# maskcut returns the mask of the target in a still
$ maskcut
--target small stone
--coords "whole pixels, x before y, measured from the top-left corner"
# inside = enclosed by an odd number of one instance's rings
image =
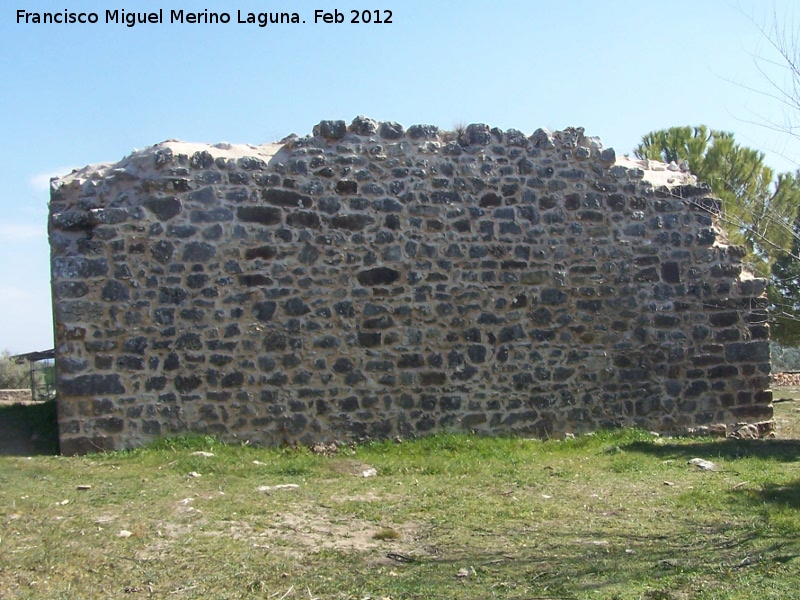
[[[461,568],[456,575],[458,578],[470,578],[475,576],[476,572],[474,568],[470,566],[471,567]]]
[[[215,454],[210,452],[202,451],[195,451],[190,454],[190,456],[208,457],[212,457],[216,455]]]
[[[278,484],[280,485],[266,486],[258,486],[257,491],[264,493],[269,493],[274,491],[299,489],[300,486],[297,484]]]
[[[188,476],[193,478],[197,478],[201,477],[201,474],[195,471],[191,471],[193,472],[188,473]]]
[[[82,491],[89,490],[93,487],[92,486],[88,484],[82,484],[77,486],[77,489]]]
[[[117,537],[122,538],[128,538],[132,536],[134,534],[130,531],[126,530],[121,530],[117,535]]]
[[[719,470],[719,466],[714,463],[700,458],[694,458],[689,460],[687,464],[693,465],[697,467],[702,470],[710,471],[714,471]]]
[[[365,470],[360,473],[360,477],[366,478],[373,477],[377,476],[378,472],[375,468],[370,468]]]

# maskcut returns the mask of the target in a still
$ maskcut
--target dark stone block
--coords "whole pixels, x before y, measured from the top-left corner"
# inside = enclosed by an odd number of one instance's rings
[[[474,344],[467,347],[467,354],[471,362],[478,364],[484,363],[486,359],[487,353],[487,348],[481,345]]]
[[[303,211],[297,211],[289,214],[286,219],[286,224],[289,226],[299,228],[319,228],[321,223],[319,215],[315,212]]]
[[[443,372],[424,372],[420,374],[420,384],[424,386],[436,386],[445,385],[447,381],[447,375]]]
[[[382,122],[379,127],[378,132],[381,138],[389,140],[394,140],[402,138],[405,134],[404,129],[401,125],[395,122]]]
[[[129,353],[140,355],[144,355],[148,346],[148,339],[143,336],[139,336],[127,339],[123,344],[123,350]]]
[[[716,232],[712,229],[701,229],[697,235],[697,244],[700,246],[711,246],[716,240]]]
[[[619,380],[624,382],[647,381],[650,377],[650,373],[648,370],[639,368],[624,368],[619,370]]]
[[[327,349],[335,348],[340,346],[341,342],[338,338],[332,335],[327,335],[322,337],[315,339],[313,343],[314,347],[322,348]]]
[[[384,315],[374,318],[366,319],[363,323],[363,328],[369,330],[382,329],[386,329],[394,326],[394,321],[391,316]]]
[[[680,283],[680,268],[678,263],[674,262],[666,262],[661,264],[661,277],[664,282],[673,284]]]
[[[483,195],[479,201],[479,205],[484,208],[494,207],[498,207],[502,205],[502,198],[496,194],[491,192]]]
[[[388,372],[394,370],[395,365],[392,361],[384,360],[375,360],[371,361],[368,361],[366,365],[366,371],[371,372]]]
[[[65,281],[67,282],[59,282],[54,285],[54,295],[59,298],[66,299],[71,299],[83,297],[88,293],[89,289],[87,284],[83,282]]]
[[[369,348],[379,346],[381,343],[381,332],[358,332],[358,340],[359,346]]]
[[[600,311],[602,307],[602,300],[576,300],[576,309],[595,313]]]
[[[685,390],[684,395],[687,398],[693,398],[699,396],[703,393],[708,391],[709,387],[707,382],[702,380],[696,380],[691,383]]]
[[[166,358],[164,362],[164,369],[167,371],[171,371],[180,368],[180,360],[179,356],[175,353],[170,353]]]
[[[745,421],[765,421],[773,419],[773,409],[771,405],[753,404],[754,405],[736,407],[731,409],[731,413],[738,419]]]
[[[109,280],[104,286],[101,293],[101,299],[111,302],[130,301],[130,293],[126,285],[119,281],[115,280]]]
[[[333,197],[323,197],[318,200],[318,209],[322,212],[329,214],[336,214],[341,208],[341,204],[337,198]]]
[[[190,225],[178,225],[176,226],[169,226],[167,230],[167,235],[171,237],[182,239],[188,238],[194,236],[198,231],[197,227]]]
[[[162,264],[167,264],[172,258],[174,251],[174,246],[171,242],[164,240],[159,241],[150,245],[151,256],[157,261]]]
[[[344,381],[346,385],[351,386],[357,386],[367,379],[362,372],[357,370],[353,371],[345,374]]]
[[[708,370],[708,377],[711,379],[717,379],[735,377],[739,376],[739,371],[737,367],[733,365],[718,365]]]
[[[761,363],[770,361],[770,349],[768,340],[759,341],[732,343],[728,344],[725,348],[725,357],[728,362],[754,362]]]
[[[333,363],[332,370],[337,373],[349,373],[353,371],[355,367],[354,363],[348,358],[340,357]]]
[[[541,300],[542,304],[551,305],[562,305],[566,303],[568,298],[567,293],[561,290],[554,288],[547,288],[541,291]]]
[[[202,349],[203,345],[201,337],[199,334],[193,332],[189,332],[181,335],[176,341],[175,345],[176,349],[183,349],[187,350],[198,351]]]
[[[280,209],[271,207],[255,206],[245,206],[237,208],[237,217],[240,221],[250,223],[255,223],[263,225],[275,225],[280,223],[282,219],[282,213]]]
[[[196,210],[191,212],[191,223],[215,223],[232,221],[234,213],[231,209],[225,208],[216,208],[208,210]]]
[[[157,216],[159,220],[164,221],[168,220],[178,215],[182,209],[182,204],[177,198],[173,197],[157,198],[153,197],[148,199],[143,203],[145,207]]]
[[[363,229],[367,226],[375,222],[374,218],[368,215],[359,213],[355,214],[338,215],[330,220],[330,225],[335,228],[353,231],[359,231]]]
[[[516,324],[510,327],[506,327],[501,329],[498,336],[500,343],[505,343],[516,340],[524,339],[526,336],[525,332],[521,325]]]
[[[263,190],[262,195],[263,200],[268,203],[277,206],[288,208],[310,208],[312,204],[311,197],[289,190],[284,190],[271,188]]]
[[[300,298],[289,298],[284,304],[284,309],[287,314],[291,316],[301,316],[307,314],[311,311],[310,307]]]
[[[122,355],[117,358],[116,364],[118,369],[139,371],[145,369],[145,365],[144,358],[139,356]]]
[[[188,262],[196,262],[198,263],[207,262],[216,256],[216,249],[213,245],[203,242],[190,242],[184,249],[182,257],[182,260]]]
[[[339,140],[345,137],[347,133],[347,128],[346,123],[342,120],[323,120],[312,129],[315,136],[320,136],[329,140]]]
[[[53,214],[50,220],[50,223],[53,229],[57,229],[65,231],[76,231],[87,230],[93,227],[94,224],[89,214],[83,211],[73,211],[71,210]]]
[[[188,195],[188,200],[202,204],[211,205],[217,202],[216,194],[214,188],[209,186],[192,192]]]
[[[341,316],[351,318],[355,316],[355,309],[351,301],[342,301],[341,302],[335,303],[333,307],[337,314]]]
[[[439,134],[439,128],[432,125],[414,125],[408,128],[408,137],[412,139],[437,139]]]
[[[671,315],[658,313],[660,314],[656,314],[653,320],[655,326],[661,328],[674,328],[680,324],[680,320],[678,317]]]
[[[638,271],[634,276],[634,280],[637,282],[656,282],[660,281],[660,277],[658,271],[655,266]]]
[[[271,285],[274,281],[269,277],[262,274],[248,274],[244,275],[239,275],[238,280],[241,285],[247,287],[258,287]]]
[[[244,382],[244,373],[237,371],[224,375],[221,381],[222,388],[240,387]]]
[[[412,353],[408,354],[401,354],[399,360],[398,358],[397,366],[402,369],[413,368],[419,368],[423,367],[425,363],[423,354],[418,353]]]
[[[191,374],[193,375],[183,376],[180,375],[175,378],[175,387],[178,392],[183,393],[188,393],[200,387],[203,383],[202,379],[199,375]]]
[[[386,267],[378,267],[369,270],[361,271],[357,276],[359,283],[364,286],[388,285],[395,282],[400,276],[400,271]]]
[[[335,188],[334,188],[337,194],[342,195],[354,195],[358,193],[358,183],[353,180],[343,179],[336,182]]]
[[[119,375],[114,374],[108,375],[93,374],[91,375],[82,375],[72,379],[60,379],[58,383],[59,392],[66,396],[87,396],[118,395],[126,392]]]
[[[253,309],[255,316],[259,321],[266,322],[271,321],[275,312],[277,305],[275,301],[261,301],[254,304]]]
[[[339,410],[343,412],[352,412],[358,410],[359,408],[358,398],[351,396],[338,401]]]
[[[250,260],[258,258],[268,260],[274,258],[277,254],[277,249],[275,246],[267,245],[254,248],[250,248],[245,251],[245,259]]]
[[[89,259],[82,257],[55,257],[52,262],[53,278],[60,278],[70,280],[99,277],[103,277],[107,276],[109,269],[108,262],[104,259]]]
[[[553,380],[557,382],[565,381],[571,377],[575,372],[575,368],[561,367],[557,367],[553,372]]]
[[[593,222],[603,222],[605,219],[605,215],[603,212],[591,210],[578,211],[577,215],[578,219],[582,221]]]
[[[716,327],[728,327],[734,325],[739,322],[739,313],[735,311],[727,311],[723,312],[712,313],[709,317],[709,323]]]

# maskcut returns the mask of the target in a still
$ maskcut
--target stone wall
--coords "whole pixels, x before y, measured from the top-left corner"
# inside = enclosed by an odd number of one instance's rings
[[[28,403],[32,402],[31,389],[0,389],[0,405],[7,404]]]
[[[580,129],[526,134],[473,124],[458,132],[358,118],[351,123],[325,121],[311,135],[264,146],[198,145],[169,141],[133,153],[117,164],[88,167],[53,182],[50,215],[61,447],[65,454],[134,447],[160,437],[194,432],[213,434],[225,440],[265,444],[416,436],[445,429],[545,437],[629,424],[667,432],[729,428],[746,421],[769,431],[772,416],[764,283],[742,271],[743,248],[727,245],[713,222],[719,204],[695,178],[676,167],[619,158]]]

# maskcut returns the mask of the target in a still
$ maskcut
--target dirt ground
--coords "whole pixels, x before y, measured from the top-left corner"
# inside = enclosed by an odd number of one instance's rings
[[[58,454],[58,441],[55,402],[6,403],[0,401],[0,456],[25,456]],[[800,387],[780,387],[774,389],[773,394],[775,402],[774,408],[777,437],[783,439],[800,439]]]

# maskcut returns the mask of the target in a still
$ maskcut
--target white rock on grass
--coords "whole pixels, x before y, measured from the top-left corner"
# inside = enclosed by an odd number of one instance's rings
[[[700,458],[694,458],[690,460],[689,459],[688,464],[693,465],[697,467],[702,470],[710,471],[714,471],[719,470],[718,465],[710,461],[705,460]]]
[[[266,486],[258,486],[257,491],[265,493],[269,493],[274,491],[287,490],[291,490],[298,489],[300,486],[297,484],[278,484],[280,485]]]

